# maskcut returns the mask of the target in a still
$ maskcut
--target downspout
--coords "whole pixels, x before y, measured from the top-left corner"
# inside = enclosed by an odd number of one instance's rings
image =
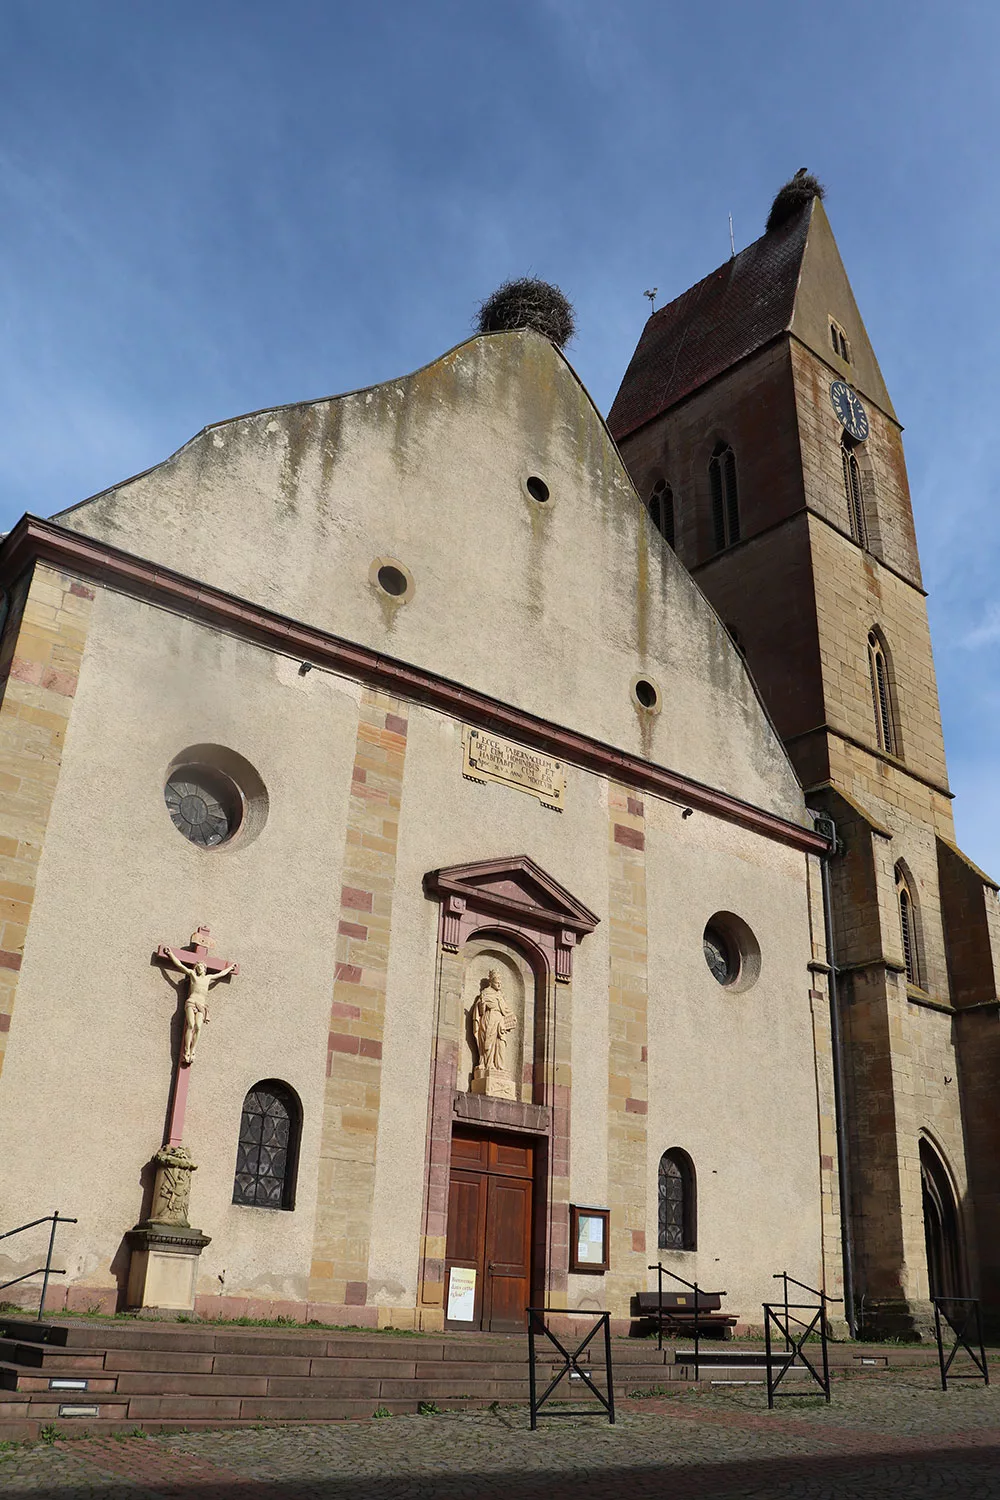
[[[838,993],[838,973],[834,940],[832,899],[829,863],[839,850],[835,822],[827,814],[813,814],[815,830],[829,840],[828,852],[821,856],[821,874],[827,959],[829,966],[829,993],[839,1192],[840,1199],[845,1313],[851,1337],[856,1337],[853,1233],[851,1219],[851,1199],[843,1036]]]

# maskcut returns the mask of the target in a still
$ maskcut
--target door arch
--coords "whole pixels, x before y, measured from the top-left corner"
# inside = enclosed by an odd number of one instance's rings
[[[962,1296],[964,1291],[958,1207],[949,1174],[941,1158],[927,1139],[920,1139],[920,1156],[923,1211],[930,1297]]]

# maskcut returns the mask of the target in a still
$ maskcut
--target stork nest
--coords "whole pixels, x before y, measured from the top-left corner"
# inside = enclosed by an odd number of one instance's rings
[[[781,187],[774,200],[766,224],[766,232],[782,227],[792,219],[815,198],[822,200],[825,196],[825,190],[816,177],[803,168]]]
[[[559,287],[536,278],[527,277],[505,282],[479,306],[476,324],[479,333],[491,333],[529,328],[539,333],[561,348],[575,335],[574,309]]]

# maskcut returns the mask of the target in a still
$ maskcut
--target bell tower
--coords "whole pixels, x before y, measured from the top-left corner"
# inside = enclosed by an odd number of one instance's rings
[[[609,425],[651,518],[713,604],[741,651],[815,810],[836,824],[839,851],[830,861],[836,995],[842,1030],[845,1101],[841,1132],[849,1185],[849,1236],[856,1301],[867,1324],[904,1334],[927,1328],[931,1295],[975,1295],[1000,1320],[1000,1113],[991,1104],[1000,1075],[1000,913],[996,886],[956,848],[932,651],[899,423],[849,284],[815,180],[803,170],[779,191],[762,237],[649,318],[609,416]]]

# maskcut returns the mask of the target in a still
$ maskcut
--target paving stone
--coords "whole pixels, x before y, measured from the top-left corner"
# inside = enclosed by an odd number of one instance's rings
[[[831,1404],[797,1392],[771,1413],[762,1388],[746,1386],[713,1391],[680,1389],[654,1399],[621,1398],[619,1421],[541,1416],[539,1430],[532,1434],[524,1407],[322,1424],[35,1443],[0,1453],[0,1490],[5,1496],[34,1495],[67,1500],[262,1500],[497,1500],[578,1500],[585,1492],[647,1500],[896,1500],[947,1495],[955,1500],[1000,1500],[1000,1389],[970,1384],[941,1393],[925,1370],[887,1380],[837,1379]]]

